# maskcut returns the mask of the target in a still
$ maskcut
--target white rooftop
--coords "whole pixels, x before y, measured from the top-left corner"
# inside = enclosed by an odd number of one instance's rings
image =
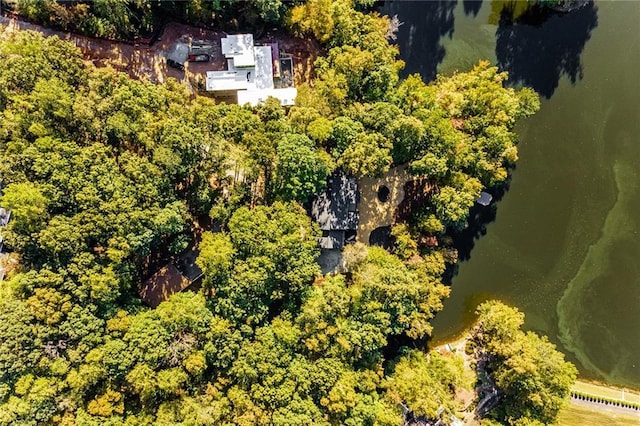
[[[228,59],[228,71],[208,71],[206,74],[206,90],[211,91],[253,90],[274,89],[271,46],[254,46],[251,50],[255,59],[255,66],[251,67],[236,67],[236,59],[232,58]]]
[[[279,88],[275,89],[271,89],[253,90],[240,90],[237,92],[238,100],[238,104],[241,105],[248,103],[253,106],[256,106],[266,101],[268,97],[273,97],[279,100],[282,106],[291,106],[295,104],[295,99],[297,95],[297,88]]]
[[[222,52],[227,59],[228,71],[207,71],[206,76],[206,91],[237,91],[238,103],[242,105],[248,103],[255,106],[266,101],[268,97],[273,97],[279,100],[281,104],[286,106],[294,105],[298,90],[294,88],[284,88],[278,89],[274,88],[273,59],[271,46],[253,46],[253,36],[249,34],[235,34],[221,39]]]
[[[221,44],[222,52],[226,58],[234,60],[235,67],[253,67],[255,63],[254,61],[253,40],[253,34],[236,34],[234,35],[229,35],[226,37],[221,39]]]
[[[255,87],[254,80],[250,71],[244,70],[235,70],[231,71],[210,71],[206,72],[206,91],[222,91],[245,90],[249,88],[250,86]]]
[[[255,85],[257,89],[274,89],[273,75],[272,52],[270,46],[254,46],[255,67],[256,83]],[[234,64],[235,66],[235,59]]]

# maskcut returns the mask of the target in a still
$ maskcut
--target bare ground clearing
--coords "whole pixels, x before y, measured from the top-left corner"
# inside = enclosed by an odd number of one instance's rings
[[[204,71],[221,70],[226,69],[226,62],[221,52],[219,40],[227,34],[221,31],[213,31],[177,23],[170,23],[165,26],[159,39],[151,45],[133,44],[83,36],[68,32],[58,31],[23,21],[13,17],[0,16],[0,39],[5,38],[11,33],[21,30],[33,30],[48,36],[57,36],[62,39],[74,43],[81,51],[86,60],[91,61],[98,67],[108,66],[126,73],[132,78],[148,80],[161,83],[171,76],[180,81],[186,81],[196,88],[198,82],[203,80]],[[309,80],[312,76],[313,63],[322,50],[316,42],[294,37],[282,31],[271,32],[267,32],[264,37],[256,40],[257,44],[277,41],[281,50],[293,56],[295,69],[294,73],[296,85]],[[167,66],[165,55],[176,41],[187,38],[210,40],[214,46],[214,53],[210,62],[197,63],[193,62],[185,64],[185,72]]]

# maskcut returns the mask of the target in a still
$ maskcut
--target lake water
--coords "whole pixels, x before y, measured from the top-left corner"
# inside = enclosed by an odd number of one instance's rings
[[[381,11],[398,17],[403,23],[397,38],[408,73],[420,72],[427,81],[438,72],[448,74],[457,69],[465,70],[484,58],[510,72],[513,83],[530,85],[542,95],[541,111],[518,125],[520,158],[508,191],[495,208],[495,220],[486,225],[486,234],[473,242],[473,250],[462,251],[464,259],[453,281],[452,294],[435,320],[435,339],[441,341],[455,336],[471,323],[476,304],[495,297],[521,309],[526,315],[526,327],[547,335],[578,366],[583,376],[626,386],[640,387],[640,94],[640,1],[597,1],[565,15],[547,15],[525,10],[525,2],[518,2],[511,14],[501,13],[507,1],[444,1],[412,2],[388,2]]]

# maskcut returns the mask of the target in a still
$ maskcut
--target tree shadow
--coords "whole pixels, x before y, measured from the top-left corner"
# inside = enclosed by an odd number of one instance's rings
[[[423,2],[419,1],[411,2],[386,2],[380,10],[381,13],[391,16],[397,15],[399,20],[403,23],[400,27],[397,36],[397,42],[399,46],[402,58],[406,62],[406,66],[402,73],[403,77],[416,73],[420,74],[425,82],[432,81],[435,77],[438,64],[444,59],[446,49],[439,43],[443,36],[452,37],[454,29],[454,10],[457,4],[457,0],[435,0]]]
[[[478,15],[480,8],[481,10],[483,0],[463,0],[463,5],[464,13],[467,15],[473,15],[474,17]]]
[[[515,18],[509,6],[502,9],[498,28],[496,32],[496,53],[498,64],[501,70],[508,71],[509,79],[512,83],[531,87],[547,99],[552,96],[559,83],[560,78],[565,74],[573,84],[584,77],[580,56],[593,31],[598,26],[597,7],[593,2],[588,2],[578,9],[567,13],[557,12],[545,7],[533,6]]]
[[[460,263],[466,261],[470,260],[472,251],[475,245],[475,242],[487,233],[487,225],[495,221],[497,213],[497,208],[500,201],[508,191],[511,183],[512,174],[515,169],[515,165],[510,171],[509,176],[506,181],[499,186],[484,190],[493,196],[491,203],[487,207],[477,203],[470,209],[467,227],[459,231],[453,231],[451,235],[453,242],[453,247],[458,251],[458,262],[448,266],[443,276],[443,283],[450,284],[458,272]]]

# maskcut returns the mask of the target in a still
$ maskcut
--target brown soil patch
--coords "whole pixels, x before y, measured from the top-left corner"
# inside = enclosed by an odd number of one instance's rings
[[[204,72],[209,71],[226,69],[226,61],[221,52],[220,39],[226,35],[224,32],[204,29],[176,23],[167,24],[157,42],[150,46],[124,43],[83,36],[67,32],[56,31],[11,17],[0,17],[0,38],[19,30],[34,30],[49,36],[56,35],[62,39],[73,43],[80,49],[86,60],[91,61],[98,67],[109,66],[126,73],[132,78],[148,80],[161,83],[171,76],[180,81],[187,81],[196,88],[199,81],[204,82]],[[319,45],[314,41],[297,38],[283,31],[276,31],[255,40],[256,44],[277,41],[281,50],[291,54],[294,60],[295,74],[294,78],[296,86],[312,77],[313,63],[321,51]],[[165,56],[172,44],[179,40],[188,40],[188,38],[210,40],[215,47],[211,61],[206,63],[186,63],[184,72],[167,66]]]

